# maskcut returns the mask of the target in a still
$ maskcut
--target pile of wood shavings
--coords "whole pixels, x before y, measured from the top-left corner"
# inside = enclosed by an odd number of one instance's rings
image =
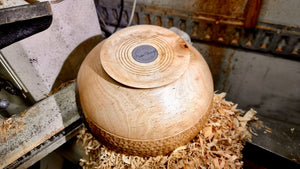
[[[81,143],[88,158],[83,158],[80,160],[80,164],[84,169],[95,168],[158,168],[166,169],[185,168],[240,168],[243,166],[242,155],[241,151],[246,140],[251,140],[251,135],[248,130],[247,123],[251,120],[255,119],[256,112],[252,109],[245,113],[241,110],[237,109],[237,105],[227,101],[224,98],[226,94],[222,93],[220,94],[215,94],[214,99],[213,109],[206,125],[193,140],[184,146],[178,148],[167,155],[154,157],[147,157],[129,156],[112,151],[99,143],[86,128],[81,130],[77,137],[77,141]],[[245,114],[243,117],[240,115]]]
[[[8,137],[12,136],[16,136],[19,131],[23,130],[24,123],[23,122],[23,121],[16,119],[12,117],[11,117],[2,122],[4,123],[0,124],[0,136],[1,142],[6,142]]]

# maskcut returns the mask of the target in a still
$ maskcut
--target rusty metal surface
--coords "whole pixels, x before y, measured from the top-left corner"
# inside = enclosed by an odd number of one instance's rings
[[[213,0],[208,1],[206,0],[192,0],[183,2],[182,0],[163,1],[155,0],[143,0],[138,2],[138,6],[142,7],[144,11],[149,11],[164,12],[165,14],[169,14],[173,15],[182,16],[186,14],[192,14],[196,17],[206,17],[211,19],[215,19],[233,21],[239,21],[244,22],[247,5],[250,0],[225,0],[227,1]],[[118,7],[118,1],[101,0],[97,0],[98,4],[104,6],[111,6]],[[133,0],[125,0],[125,8],[131,8]]]
[[[140,3],[137,4],[133,25],[134,24],[149,24],[161,26],[169,28],[174,26],[188,33],[194,41],[210,43],[215,43],[241,49],[256,51],[264,53],[270,53],[287,58],[298,60],[300,59],[300,27],[267,23],[259,21],[255,29],[245,29],[243,26],[243,18],[234,17],[232,18],[226,18],[225,16],[219,17],[211,15],[207,15],[187,10],[181,10],[164,6],[158,6]],[[97,10],[99,11],[100,15],[107,25],[115,26],[118,17],[119,9],[117,5],[106,0],[100,1],[97,6]],[[125,7],[123,13],[123,18],[121,23],[121,27],[127,26],[129,16],[131,12],[131,3],[125,3]]]
[[[11,123],[7,123],[3,122],[0,126],[1,133],[0,134],[0,168],[4,168],[17,160],[19,161],[14,168],[29,160],[22,156],[35,149],[37,149],[39,153],[41,147],[38,147],[45,142],[51,142],[51,138],[55,140],[54,138],[60,138],[67,133],[62,133],[56,137],[52,137],[61,132],[69,126],[80,119],[80,115],[78,113],[75,96],[75,83],[72,84],[59,92],[49,97],[38,103],[19,115],[11,117]],[[60,145],[67,141],[64,137],[63,139],[47,151],[48,153],[52,151]],[[42,156],[35,156],[35,154],[29,154],[30,158],[36,158],[38,161]],[[77,128],[73,126],[72,129]],[[44,153],[43,155],[48,155]]]

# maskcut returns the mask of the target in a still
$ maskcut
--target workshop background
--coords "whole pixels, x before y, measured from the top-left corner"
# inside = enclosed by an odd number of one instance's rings
[[[239,108],[246,110],[253,108],[258,112],[257,116],[264,124],[265,128],[254,128],[257,135],[252,137],[252,143],[247,143],[244,152],[246,165],[267,168],[272,168],[279,164],[283,164],[289,167],[299,166],[300,162],[300,29],[300,0],[209,0],[191,0],[187,1],[177,0],[120,0],[84,0],[24,1],[20,0],[12,1],[2,0],[0,12],[0,74],[1,86],[0,99],[9,101],[9,106],[5,109],[1,109],[0,123],[13,115],[23,114],[26,118],[21,121],[14,117],[14,123],[25,125],[32,123],[37,123],[35,127],[16,132],[22,132],[22,137],[10,137],[1,132],[0,147],[0,168],[28,167],[34,164],[33,168],[42,168],[46,166],[70,168],[77,168],[81,152],[76,145],[73,137],[82,125],[77,108],[75,94],[75,84],[68,86],[64,91],[51,95],[63,84],[75,79],[81,62],[91,49],[103,39],[118,29],[122,29],[128,25],[133,7],[135,8],[132,25],[141,24],[149,24],[161,26],[168,28],[176,27],[187,33],[190,37],[193,45],[197,48],[209,64],[213,77],[216,92],[227,92],[226,99],[238,103]],[[5,31],[7,25],[13,28],[17,37]],[[37,108],[28,112],[24,110],[33,105]],[[25,115],[31,112],[31,116]]]

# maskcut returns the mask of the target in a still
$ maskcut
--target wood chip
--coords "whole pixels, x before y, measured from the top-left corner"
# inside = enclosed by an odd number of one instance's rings
[[[212,134],[212,127],[210,126],[205,127],[203,130],[205,139],[206,138],[210,138]]]
[[[272,133],[272,131],[268,129],[264,130],[269,133]]]

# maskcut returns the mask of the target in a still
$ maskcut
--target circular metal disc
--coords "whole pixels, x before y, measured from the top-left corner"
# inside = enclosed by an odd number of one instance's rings
[[[132,58],[133,57],[135,61],[142,63],[148,63],[152,62],[157,59],[158,55],[158,54],[157,50],[153,47],[149,45],[142,45],[137,47],[133,50],[132,54]]]

